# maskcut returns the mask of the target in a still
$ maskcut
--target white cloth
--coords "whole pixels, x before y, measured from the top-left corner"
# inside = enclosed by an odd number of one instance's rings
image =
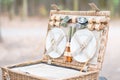
[[[11,69],[19,72],[22,72],[27,73],[40,77],[47,78],[49,80],[61,80],[72,77],[77,76],[85,73],[72,69],[70,69],[62,67],[54,66],[42,63],[41,63],[39,64],[38,64],[27,66],[15,68]]]

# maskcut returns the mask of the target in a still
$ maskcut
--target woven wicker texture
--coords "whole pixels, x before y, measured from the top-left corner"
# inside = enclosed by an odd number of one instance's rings
[[[46,63],[50,62],[49,63],[51,64],[63,67],[72,68],[80,70],[85,66],[87,65],[88,66],[88,70],[86,73],[85,71],[83,75],[82,75],[71,77],[63,80],[98,80],[99,72],[102,67],[102,62],[103,64],[104,57],[108,36],[109,25],[107,23],[106,26],[99,34],[100,34],[99,40],[99,44],[100,44],[98,49],[97,64],[94,65],[88,62],[84,63],[81,63],[73,60],[70,64],[70,62],[65,62],[64,60],[64,56],[63,56],[59,58],[54,59],[50,57],[47,55],[46,54],[46,50],[43,58],[44,59],[37,61],[29,62],[16,65],[10,66],[6,67],[8,68],[3,67],[2,70],[2,72],[3,80],[46,80],[46,78],[42,77],[33,76],[33,75],[26,73],[14,72],[16,71],[11,70],[11,68],[14,68],[23,66],[32,65],[43,62]],[[58,14],[63,15],[68,15],[85,16],[103,16],[108,19],[109,19],[110,13],[109,11],[99,11],[99,9],[95,8],[95,11],[66,11],[58,9],[55,5],[52,6],[54,6],[56,10],[51,10],[50,13],[50,19],[51,17],[51,16],[55,14],[60,15]],[[52,28],[50,27],[52,26],[48,25],[48,31]],[[58,23],[55,24],[58,25]],[[51,24],[53,24],[52,22]]]

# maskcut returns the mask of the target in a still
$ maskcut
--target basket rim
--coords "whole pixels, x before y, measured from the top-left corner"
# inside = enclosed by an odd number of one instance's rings
[[[81,15],[86,16],[105,16],[110,17],[110,11],[72,11],[60,10],[61,11],[54,10],[50,10],[50,14],[64,14],[69,15],[67,14],[72,15],[80,15],[83,16]]]
[[[42,62],[42,60],[38,60],[38,61],[27,62],[19,64],[19,63],[14,65],[8,66],[4,67],[6,66],[2,67],[1,68],[3,74],[4,76],[4,74],[7,70],[7,74],[10,75],[9,73],[9,72],[13,72],[12,73],[25,76],[35,78],[37,79],[48,80],[47,78],[40,76],[38,76],[26,73],[22,72],[18,72],[18,71],[11,70],[11,68],[15,68],[20,67],[31,65],[37,64],[41,62]],[[99,74],[99,70],[92,70],[94,71],[85,72],[82,76],[81,74],[73,77],[66,78],[63,80],[65,80],[78,77],[83,77],[91,74],[95,74],[95,73]],[[10,77],[11,77],[12,76],[10,76]]]

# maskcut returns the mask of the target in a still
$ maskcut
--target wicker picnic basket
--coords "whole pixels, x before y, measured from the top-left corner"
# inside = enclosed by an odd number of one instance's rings
[[[73,15],[82,16],[90,16],[105,17],[107,19],[107,23],[105,25],[107,26],[102,30],[98,31],[99,36],[97,40],[98,45],[99,43],[96,54],[98,54],[97,58],[97,62],[96,64],[92,64],[89,62],[88,61],[84,63],[78,62],[74,60],[71,62],[65,62],[64,60],[64,56],[62,56],[58,58],[52,58],[46,54],[46,49],[44,55],[44,56],[41,60],[29,62],[26,62],[24,63],[11,66],[4,67],[0,68],[2,69],[2,79],[5,80],[52,80],[54,79],[49,79],[45,77],[40,76],[36,76],[28,73],[11,70],[14,68],[27,66],[43,63],[51,65],[53,65],[57,66],[71,69],[75,69],[79,71],[80,73],[81,71],[81,75],[74,76],[65,78],[64,80],[98,80],[100,70],[101,70],[104,57],[108,35],[109,26],[108,24],[110,13],[109,11],[101,11],[92,3],[89,5],[95,10],[91,11],[68,11],[60,10],[57,6],[53,5],[54,9],[57,9],[55,10],[51,10],[50,13],[50,19],[54,14],[57,15],[70,15],[75,16]],[[82,71],[85,66],[87,66],[87,70],[86,72],[82,72]],[[48,26],[48,32],[51,28],[50,23]],[[61,79],[57,79],[55,80],[59,80]]]

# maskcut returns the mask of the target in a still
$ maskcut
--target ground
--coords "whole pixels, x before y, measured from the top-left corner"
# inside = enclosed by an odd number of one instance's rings
[[[2,66],[19,63],[21,62],[33,60],[39,59],[41,58],[44,51],[44,47],[45,37],[47,31],[47,27],[48,19],[40,18],[29,18],[24,21],[23,21],[19,18],[15,18],[14,20],[10,21],[9,20],[7,17],[1,17],[2,33],[3,42],[1,43],[0,44],[0,66]],[[110,23],[110,29],[108,38],[108,42],[106,52],[104,59],[103,67],[101,72],[99,73],[103,76],[107,77],[108,80],[120,80],[120,75],[119,77],[120,71],[120,62],[119,64],[120,56],[120,50],[119,48],[120,44],[119,40],[120,42],[120,20],[111,20]]]

